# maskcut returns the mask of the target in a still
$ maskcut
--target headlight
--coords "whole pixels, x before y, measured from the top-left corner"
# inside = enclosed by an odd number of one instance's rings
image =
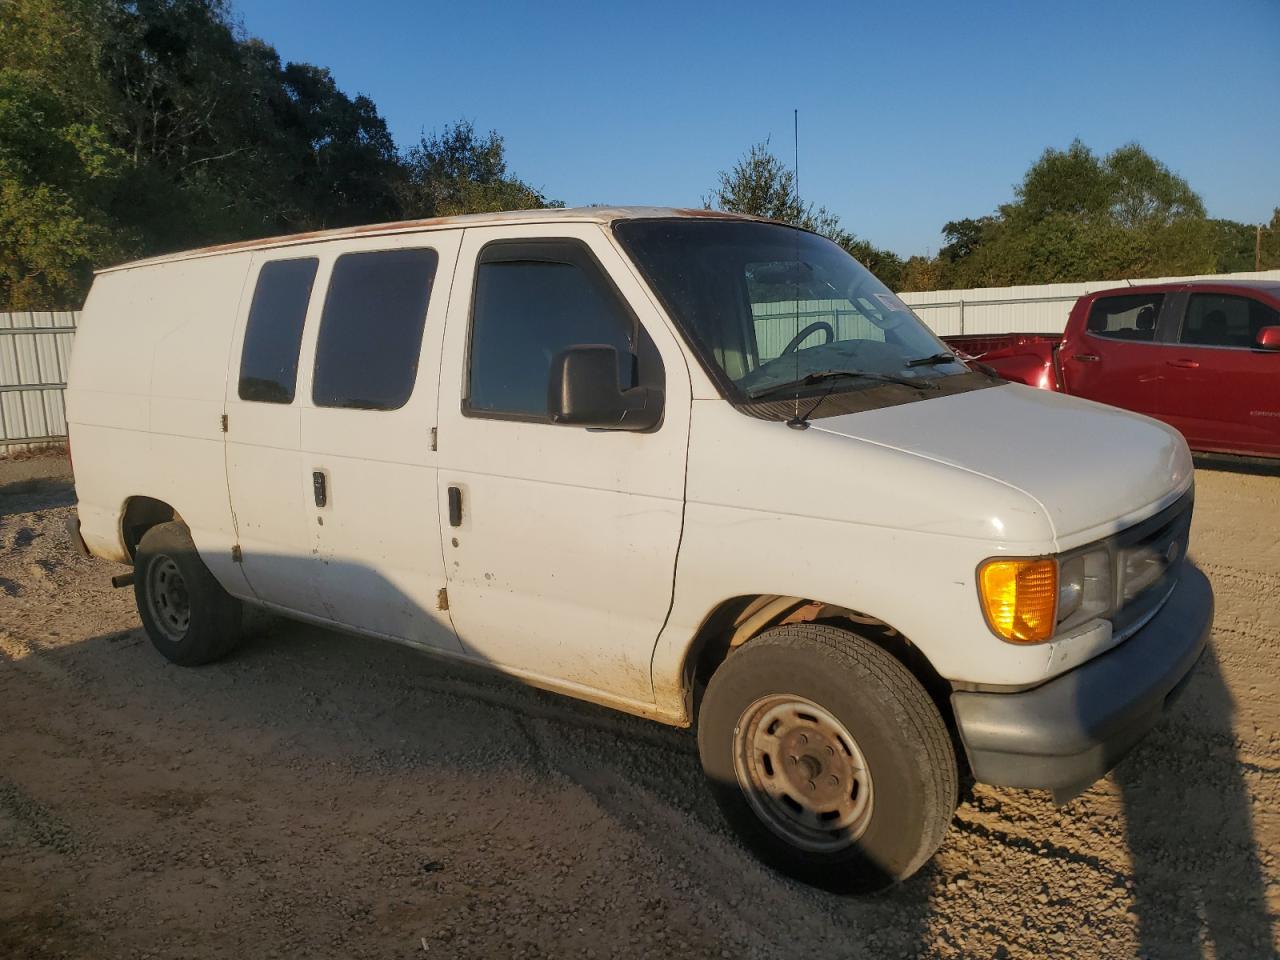
[[[1107,550],[1101,549],[1071,556],[1065,559],[1043,558],[991,559],[980,567],[978,576],[980,600],[989,626],[999,636],[1014,643],[1037,643],[1051,639],[1059,630],[1071,628],[1106,613],[1111,607],[1111,562]]]
[[[1111,563],[1108,552],[1104,549],[1075,555],[1059,563],[1059,577],[1057,619],[1060,628],[1073,626],[1104,614],[1110,609],[1112,601],[1111,592]]]

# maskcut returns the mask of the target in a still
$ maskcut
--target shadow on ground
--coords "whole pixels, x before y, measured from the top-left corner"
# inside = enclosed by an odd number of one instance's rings
[[[1234,704],[1211,650],[1169,718],[1114,773],[1122,805],[1112,818],[1105,785],[1061,811],[1023,793],[977,788],[935,862],[886,895],[858,900],[801,887],[761,867],[729,836],[704,785],[692,735],[539,691],[474,667],[425,658],[410,649],[275,620],[228,660],[196,671],[173,667],[151,649],[122,592],[86,587],[68,601],[69,580],[19,618],[0,596],[0,920],[0,952],[18,956],[301,954],[320,957],[509,956],[796,957],[1141,956],[1155,958],[1261,958],[1274,954],[1264,878],[1232,724]],[[69,505],[66,486],[0,497],[0,518]],[[67,608],[98,608],[114,627],[82,640],[57,618]],[[1099,909],[1105,902],[1129,905],[1133,919]],[[119,568],[94,563],[95,584]]]
[[[1191,684],[1168,721],[1113,773],[1123,792],[1126,832],[1134,874],[1133,894],[1144,955],[1162,960],[1198,960],[1211,956],[1221,960],[1255,960],[1273,955],[1272,922],[1266,899],[1266,887],[1254,829],[1250,791],[1243,778],[1232,723],[1234,705],[1211,645],[1201,660]]]

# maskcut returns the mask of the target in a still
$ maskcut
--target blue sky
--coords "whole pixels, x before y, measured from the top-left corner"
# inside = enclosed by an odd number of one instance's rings
[[[750,144],[769,137],[781,158],[792,157],[792,110],[800,109],[800,175],[803,195],[837,213],[856,234],[905,255],[937,250],[944,221],[991,212],[1046,146],[1064,147],[1076,136],[1101,153],[1135,140],[1191,182],[1213,216],[1258,223],[1280,204],[1280,0],[1010,2],[702,3],[420,2],[398,0],[231,0],[244,30],[273,44],[284,58],[329,66],[342,90],[372,96],[402,147],[460,117],[504,135],[512,172],[570,205],[594,203],[695,205]]]

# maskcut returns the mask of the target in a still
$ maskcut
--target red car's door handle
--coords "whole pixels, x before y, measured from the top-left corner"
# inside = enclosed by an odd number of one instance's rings
[[[1200,365],[1197,361],[1189,359],[1176,359],[1167,361],[1167,365],[1177,368],[1188,369],[1197,369]]]
[[[1093,354],[1077,354],[1072,356],[1072,360],[1084,362],[1099,362],[1101,358],[1097,355]]]

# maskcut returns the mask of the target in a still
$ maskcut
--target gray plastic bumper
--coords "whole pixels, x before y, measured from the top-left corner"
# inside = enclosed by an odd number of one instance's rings
[[[1171,596],[1157,614],[1137,632],[1114,649],[1038,687],[1019,693],[955,692],[951,698],[959,731],[975,780],[988,784],[1051,790],[1060,802],[1084,789],[1107,772],[1149,731],[1184,685],[1204,649],[1211,629],[1214,609],[1213,591],[1204,573],[1187,564]]]

